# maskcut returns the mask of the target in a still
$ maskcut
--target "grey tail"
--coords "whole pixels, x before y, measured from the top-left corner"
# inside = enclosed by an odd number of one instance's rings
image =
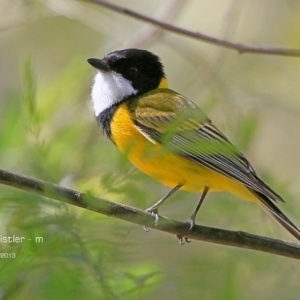
[[[261,193],[251,190],[252,193],[258,197],[261,201],[263,205],[275,220],[277,221],[288,231],[298,240],[300,241],[300,230],[290,221],[268,197]]]

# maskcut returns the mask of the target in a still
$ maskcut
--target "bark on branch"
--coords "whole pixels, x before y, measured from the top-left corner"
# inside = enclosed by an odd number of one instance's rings
[[[300,244],[291,242],[259,236],[239,231],[233,231],[197,225],[189,232],[187,223],[185,223],[161,216],[156,227],[154,217],[150,214],[136,208],[99,198],[71,189],[23,175],[0,169],[0,184],[9,186],[29,192],[35,193],[53,199],[109,216],[154,229],[194,240],[205,241],[213,243],[260,251],[297,259],[300,259]]]
[[[103,0],[90,0],[88,1],[102,6],[119,13],[130,16],[132,17],[157,26],[167,31],[204,41],[213,44],[230,49],[238,51],[240,53],[245,53],[262,54],[275,55],[295,57],[300,57],[300,49],[294,49],[277,47],[267,46],[255,46],[232,42],[225,40],[220,39],[198,32],[191,31],[168,23],[157,20],[132,10],[119,5],[114,4]]]

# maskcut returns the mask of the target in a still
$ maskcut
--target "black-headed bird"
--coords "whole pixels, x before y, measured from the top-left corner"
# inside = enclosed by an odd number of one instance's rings
[[[194,212],[188,220],[190,228],[194,227],[196,215],[208,191],[227,191],[243,199],[255,202],[262,205],[273,217],[293,235],[300,241],[300,230],[276,207],[275,202],[283,202],[282,198],[260,179],[247,159],[193,102],[182,95],[168,88],[168,84],[163,66],[158,56],[146,50],[132,49],[126,49],[109,53],[102,59],[91,58],[87,60],[97,71],[91,93],[94,111],[97,120],[106,134],[122,153],[140,170],[163,184],[172,188],[170,192],[147,210],[158,218],[158,206],[179,189],[193,192],[202,193],[200,200]]]

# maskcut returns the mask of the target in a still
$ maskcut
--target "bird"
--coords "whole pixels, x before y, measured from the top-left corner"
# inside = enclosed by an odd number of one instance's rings
[[[266,211],[297,239],[300,240],[300,231],[276,205],[277,202],[284,202],[283,198],[268,186],[258,175],[248,160],[214,124],[196,104],[184,96],[169,88],[163,64],[158,56],[148,50],[131,48],[113,51],[102,58],[88,58],[88,63],[97,70],[91,90],[91,98],[95,115],[98,125],[102,128],[104,133],[131,162],[134,166],[157,181],[171,188],[167,194],[146,210],[155,217],[155,223],[159,218],[158,209],[162,203],[178,190],[182,190],[202,194],[193,214],[187,220],[190,231],[195,224],[196,216],[208,192],[227,191],[242,199],[260,204]]]

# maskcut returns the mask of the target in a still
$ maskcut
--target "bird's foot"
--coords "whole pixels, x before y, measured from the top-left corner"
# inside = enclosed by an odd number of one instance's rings
[[[180,245],[184,245],[185,243],[189,243],[192,241],[190,240],[186,237],[180,236],[181,235],[176,235],[176,236],[178,239]]]
[[[150,213],[150,215],[151,213],[153,217],[154,215],[155,221],[155,227],[158,223],[159,218],[158,211],[157,207],[154,206],[153,208],[153,206],[151,207],[147,209],[146,208],[146,212]],[[147,232],[149,231],[148,227],[144,226],[144,230]]]
[[[192,229],[195,225],[195,219],[192,217],[188,218],[190,219],[187,219],[186,223],[187,222],[189,226],[189,231],[192,230]]]
[[[179,239],[178,240],[180,245],[184,245],[185,243],[189,243],[192,241],[186,237],[178,235],[175,236]],[[189,232],[193,228],[195,224],[195,220],[193,216],[191,216],[191,217],[187,219],[187,222],[189,226]]]

